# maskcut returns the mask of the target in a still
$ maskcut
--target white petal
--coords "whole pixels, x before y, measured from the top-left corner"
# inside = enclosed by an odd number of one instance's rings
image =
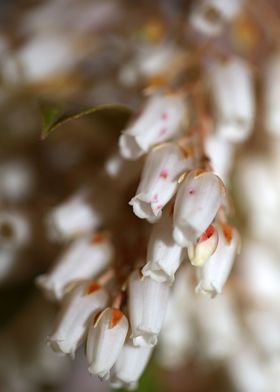
[[[106,291],[97,286],[92,291],[92,285],[86,283],[80,285],[71,293],[62,306],[62,309],[56,320],[56,326],[54,332],[48,339],[48,341],[52,349],[56,352],[60,352],[65,354],[69,354],[73,357],[78,346],[84,341],[90,318],[93,315],[98,311],[106,306],[108,301],[109,297]]]
[[[177,193],[174,209],[174,228],[173,235],[176,242],[182,246],[189,246],[195,243],[198,238],[207,228],[213,220],[224,198],[224,187],[219,177],[210,172],[197,173],[194,169],[185,179],[181,184]]]
[[[139,346],[154,346],[157,342],[157,337],[161,329],[166,311],[169,294],[169,286],[165,283],[159,283],[148,277],[140,279],[137,270],[131,276],[129,280],[129,316],[132,332],[133,344]]]
[[[233,385],[234,385],[236,391],[241,392],[264,392],[273,391],[271,383],[271,378],[267,371],[265,364],[264,358],[262,358],[254,347],[247,347],[244,343],[242,350],[236,355],[231,358],[227,363],[227,372]]]
[[[119,142],[121,154],[125,158],[134,160],[141,156],[153,146],[173,138],[179,134],[185,115],[186,108],[183,100],[180,96],[172,95],[156,95],[149,98],[143,111],[137,119],[125,130],[120,138]]]
[[[68,286],[77,282],[76,281],[94,278],[108,266],[112,258],[113,254],[112,246],[108,239],[97,234],[92,236],[88,236],[75,240],[69,247],[59,260],[50,273],[40,276],[36,280],[39,286],[43,288],[49,298],[60,300],[64,295]]]
[[[257,304],[261,306],[276,305],[278,307],[280,295],[280,287],[279,283],[280,279],[280,275],[279,256],[270,245],[257,241],[247,240],[245,243],[240,256],[239,270],[240,282],[248,297]]]
[[[96,228],[100,223],[100,217],[96,215],[96,213],[90,205],[86,198],[85,194],[80,193],[70,198],[63,203],[53,209],[48,215],[46,221],[50,238],[54,240],[68,240],[78,235],[87,233]]]
[[[108,378],[110,370],[116,361],[122,349],[128,330],[128,321],[125,315],[120,311],[116,309],[106,308],[101,314],[95,323],[91,322],[88,334],[86,351],[89,364],[89,372],[97,375],[102,378]]]
[[[237,58],[233,58],[226,61],[213,63],[209,68],[208,77],[214,106],[216,121],[216,133],[225,139],[232,142],[240,142],[246,140],[250,135],[252,130],[255,113],[254,93],[251,75],[249,68],[244,62]]]
[[[155,149],[149,153],[146,161],[138,188],[136,192],[136,196],[132,198],[129,204],[133,206],[133,211],[138,217],[146,219],[151,222],[153,222],[161,217],[162,209],[171,199],[175,193],[178,185],[178,178],[180,174],[188,168],[189,161],[185,159],[182,151],[176,144],[168,143]]]
[[[173,226],[172,225],[172,218],[166,213],[159,222],[154,225],[148,245],[147,258],[147,264],[143,267],[142,272],[143,276],[149,276],[153,279],[159,282],[172,282],[174,279],[174,275],[179,267],[184,255],[182,247],[180,246],[174,241],[172,233]]]
[[[199,281],[195,291],[215,297],[216,295],[221,293],[231,271],[239,245],[239,235],[234,228],[230,234],[231,240],[227,240],[227,231],[232,229],[225,225],[224,228],[218,228],[219,236],[219,241],[218,246],[215,252],[205,264],[203,267],[197,270],[198,279]]]
[[[238,0],[203,0],[201,1],[196,1],[195,6],[191,12],[189,22],[192,28],[196,31],[200,33],[210,37],[215,36],[221,33],[226,23],[230,22],[240,11],[242,5],[242,1]]]
[[[34,189],[34,174],[31,165],[27,162],[23,160],[14,159],[14,160],[5,161],[1,163],[0,168],[0,199],[4,198],[5,199],[11,201],[21,201],[27,198]]]
[[[280,73],[280,54],[276,52],[276,53],[269,58],[265,68],[263,93],[264,91],[264,124],[267,131],[274,135],[279,135],[280,129],[280,120],[279,105],[280,95],[279,91]]]
[[[222,295],[215,298],[214,300],[203,296],[199,296],[196,303],[195,312],[197,327],[199,334],[199,352],[201,352],[201,356],[211,360],[218,361],[224,360],[231,357],[236,354],[237,350],[242,348],[241,338],[242,338],[241,332],[233,298],[229,295],[231,294],[226,292]]]
[[[160,335],[159,342],[159,350],[156,351],[158,360],[160,365],[168,369],[173,369],[184,365],[189,357],[197,347],[196,334],[196,326],[194,325],[193,312],[196,305],[194,295],[195,297],[192,282],[191,268],[187,268],[190,266],[184,265],[178,272],[176,276],[176,280],[171,292],[165,319]]]
[[[234,160],[234,145],[230,142],[217,135],[210,135],[205,138],[205,151],[207,155],[210,159],[213,169],[214,173],[218,175],[222,179],[224,183],[227,183],[229,178],[230,173]]]
[[[124,388],[129,390],[136,389],[138,380],[143,372],[148,362],[152,352],[152,348],[148,347],[136,347],[130,343],[126,343],[123,347],[117,361],[114,366],[112,370],[111,382],[111,386],[115,388]]]

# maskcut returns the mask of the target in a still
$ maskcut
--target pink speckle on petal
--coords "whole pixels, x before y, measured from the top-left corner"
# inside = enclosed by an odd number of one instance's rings
[[[157,201],[158,199],[158,194],[154,194],[153,197],[153,201]]]
[[[158,210],[162,209],[163,205],[160,204],[156,207],[157,209]]]
[[[164,128],[161,128],[159,132],[159,136],[163,136],[166,132],[166,128],[162,127]]]
[[[167,120],[168,118],[168,113],[164,112],[165,113],[162,113],[161,117],[163,120]]]
[[[191,195],[195,194],[195,190],[191,189],[192,190],[188,191],[188,194]]]
[[[162,169],[160,173],[160,178],[166,179],[168,176],[168,170],[164,169]]]

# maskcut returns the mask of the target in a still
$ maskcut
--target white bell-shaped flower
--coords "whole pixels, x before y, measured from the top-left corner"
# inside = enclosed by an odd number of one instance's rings
[[[265,355],[271,358],[276,358],[280,359],[280,315],[277,303],[276,306],[268,306],[264,308],[256,309],[252,308],[247,310],[245,314],[245,323],[250,335],[259,348],[260,348]]]
[[[90,283],[85,283],[81,284],[70,293],[68,298],[66,298],[60,313],[57,318],[53,334],[47,339],[53,351],[68,354],[72,357],[74,357],[76,349],[81,345],[85,338],[90,318],[90,317],[106,307],[109,297],[106,291],[100,287],[97,283],[94,282]]]
[[[175,193],[178,186],[178,177],[188,168],[190,164],[189,160],[184,159],[184,154],[180,147],[173,143],[167,143],[151,151],[148,156],[144,166],[140,182],[136,194],[129,203],[133,208],[134,213],[140,218],[146,219],[151,223],[157,220],[161,217],[163,207],[169,202]]]
[[[151,147],[155,145],[171,139],[179,135],[183,124],[185,120],[186,110],[185,102],[181,96],[177,95],[154,95],[149,98],[143,111],[139,116],[123,133],[120,138],[119,142],[121,154],[124,158],[135,160],[148,151]]]
[[[31,238],[31,226],[29,221],[26,215],[18,211],[14,210],[0,211],[0,248],[14,251],[23,247],[27,245]]]
[[[263,88],[264,100],[264,124],[267,131],[274,135],[280,135],[280,116],[279,107],[280,93],[279,89],[280,77],[280,53],[278,52],[269,57],[266,64],[264,75],[264,84]]]
[[[159,222],[154,225],[151,234],[148,245],[147,258],[147,262],[142,271],[143,276],[149,276],[153,279],[159,282],[172,282],[174,279],[174,275],[181,263],[184,256],[183,248],[174,241],[172,233],[173,232],[172,217],[166,212]]]
[[[237,350],[242,348],[242,336],[239,321],[235,307],[234,299],[231,295],[231,292],[225,292],[221,296],[217,296],[215,299],[211,299],[205,296],[196,296],[195,316],[196,320],[196,326],[199,336],[199,346],[198,350],[202,357],[214,361],[221,361],[231,357],[239,351]]]
[[[200,292],[214,297],[221,293],[231,271],[235,257],[238,251],[239,243],[239,235],[236,229],[224,224],[221,228],[218,229],[219,235],[219,240],[217,248],[215,252],[205,264],[203,267],[197,270],[198,284],[196,288],[196,292]]]
[[[257,238],[257,240],[248,240],[244,243],[240,257],[240,262],[238,266],[239,277],[239,281],[243,289],[250,301],[264,308],[267,308],[271,306],[278,307],[280,295],[280,284],[279,286],[280,276],[279,253],[269,244],[260,242]]]
[[[181,184],[177,193],[174,208],[174,226],[173,235],[176,242],[183,247],[187,247],[196,243],[196,241],[208,227],[215,217],[223,201],[225,194],[225,188],[220,178],[211,172],[204,172],[193,170],[188,175]]]
[[[225,61],[218,61],[211,64],[208,70],[208,75],[209,85],[213,101],[216,122],[215,126],[215,130],[218,135],[231,142],[241,142],[247,139],[251,133],[253,125],[255,113],[255,109],[254,92],[250,70],[246,63],[238,58],[232,58]]]
[[[214,226],[211,224],[203,234],[199,238],[198,242],[194,245],[188,246],[188,254],[191,264],[197,267],[200,267],[204,265],[217,248],[219,237],[218,233]]]
[[[111,386],[114,388],[124,388],[129,390],[133,390],[137,389],[138,381],[142,374],[150,358],[152,351],[152,347],[137,347],[132,344],[128,342],[124,345],[120,354],[117,361],[112,369],[111,382]]]
[[[210,37],[219,35],[223,30],[226,24],[230,22],[240,12],[242,5],[242,0],[199,0],[201,1],[196,1],[193,9],[190,15],[189,23],[194,30],[206,36]]]
[[[196,325],[194,323],[193,315],[196,304],[196,299],[197,297],[194,292],[192,282],[192,268],[185,263],[179,270],[176,276],[176,280],[171,291],[164,323],[159,338],[159,346],[156,352],[157,356],[156,358],[160,365],[168,369],[172,369],[181,367],[185,364],[187,359],[193,354],[197,347]]]
[[[271,375],[268,371],[265,359],[253,345],[249,346],[247,342],[243,342],[242,349],[237,354],[233,356],[227,361],[226,366],[227,374],[236,391],[241,392],[263,392],[270,391],[275,392],[278,390],[273,388],[273,381]]]
[[[112,308],[106,308],[98,317],[98,319],[92,322],[89,328],[86,349],[87,357],[89,365],[89,373],[97,375],[101,378],[107,379],[109,377],[110,371],[114,364],[117,360],[124,344],[128,330],[128,321],[125,315],[120,310]]]
[[[141,278],[137,270],[130,276],[129,283],[129,316],[132,333],[133,344],[137,346],[154,346],[157,342],[157,337],[163,324],[166,311],[169,294],[169,287],[167,283],[160,283],[148,277]]]
[[[86,193],[82,192],[71,197],[64,202],[52,209],[47,216],[46,221],[49,236],[51,239],[56,241],[61,240],[65,241],[73,238],[79,235],[87,233],[95,229],[100,223],[100,218],[87,200]]]
[[[219,176],[226,185],[227,185],[229,177],[234,161],[234,145],[229,141],[215,134],[211,134],[206,136],[205,141],[205,150],[206,154],[210,159],[213,170],[213,172]]]
[[[37,278],[38,285],[43,288],[49,298],[54,299],[61,300],[69,287],[79,281],[82,280],[94,278],[108,266],[113,256],[113,249],[109,240],[105,235],[99,234],[94,234],[96,235],[83,237],[76,240],[71,244],[53,268],[48,274],[42,275]]]
[[[31,194],[34,189],[35,183],[34,173],[32,168],[28,161],[19,159],[10,160],[1,162],[0,167],[0,200],[4,199],[10,202],[12,201],[16,202],[25,200]]]

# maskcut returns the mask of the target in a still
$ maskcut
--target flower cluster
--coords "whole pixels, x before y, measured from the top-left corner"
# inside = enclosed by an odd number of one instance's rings
[[[105,166],[105,173],[114,178],[125,168],[123,159],[136,160],[146,153],[146,157],[135,196],[129,202],[136,216],[152,224],[146,255],[134,259],[120,286],[114,262],[116,256],[112,240],[107,232],[92,232],[98,227],[96,216],[85,194],[75,196],[50,212],[46,220],[51,234],[63,241],[70,241],[70,245],[49,273],[37,278],[37,282],[44,290],[49,298],[64,302],[54,330],[47,340],[54,351],[74,356],[78,347],[85,342],[90,373],[98,375],[102,379],[110,378],[112,385],[134,388],[156,344],[164,322],[168,301],[176,273],[181,264],[188,260],[197,270],[197,292],[205,293],[213,297],[221,292],[230,272],[238,246],[238,233],[226,220],[227,199],[224,182],[212,169],[205,151],[203,135],[189,126],[188,107],[185,96],[179,93],[168,93],[157,91],[149,96],[142,111],[122,133],[119,140],[120,152],[109,159]],[[234,121],[235,109],[232,115]]]

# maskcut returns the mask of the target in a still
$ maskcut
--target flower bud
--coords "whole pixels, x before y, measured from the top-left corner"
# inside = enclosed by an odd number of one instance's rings
[[[142,374],[150,358],[152,351],[152,347],[136,347],[130,343],[126,343],[123,347],[117,361],[112,369],[111,384],[112,388],[125,388],[123,389],[133,390],[137,389],[138,381]]]
[[[129,280],[129,317],[131,325],[133,344],[137,346],[154,346],[157,342],[157,337],[161,329],[164,320],[169,294],[169,286],[165,283],[160,283],[148,277],[142,278],[139,277],[138,271],[135,271],[131,276]]]
[[[188,254],[191,264],[197,267],[200,267],[204,265],[210,257],[215,251],[217,247],[219,238],[218,233],[214,226],[211,224],[203,234],[199,238],[197,244],[188,247]]]
[[[95,314],[106,306],[108,301],[108,296],[107,292],[94,282],[81,284],[69,294],[69,298],[66,298],[56,322],[55,332],[47,339],[53,351],[68,354],[72,357],[74,357],[76,349],[81,345],[85,338],[89,322],[90,317]]]
[[[175,95],[154,95],[149,98],[143,111],[140,115],[123,133],[120,138],[119,142],[121,154],[124,158],[135,160],[145,153],[153,146],[173,138],[179,134],[181,128],[185,118],[185,105],[182,97]]]
[[[89,330],[88,335],[86,349],[87,358],[89,363],[89,373],[97,375],[101,378],[107,379],[109,376],[110,370],[116,361],[123,347],[128,330],[128,321],[125,315],[120,310],[112,308],[107,308],[98,316],[97,320],[92,320]]]
[[[113,255],[113,249],[108,239],[101,234],[95,234],[95,235],[77,239],[69,247],[57,263],[49,273],[38,277],[37,280],[38,285],[43,288],[49,298],[54,299],[61,300],[68,288],[80,280],[82,280],[94,278],[107,267],[111,260]]]
[[[174,275],[181,263],[184,255],[183,248],[174,241],[172,233],[173,228],[172,223],[172,218],[167,214],[165,214],[158,223],[156,223],[153,227],[150,239],[149,239],[147,255],[147,264],[143,267],[142,272],[143,276],[149,276],[153,279],[159,282],[172,282],[174,279]]]
[[[175,193],[178,186],[178,178],[182,172],[186,170],[189,164],[188,160],[184,159],[183,153],[178,145],[171,143],[167,143],[151,151],[147,158],[136,194],[129,203],[133,208],[134,213],[140,218],[146,219],[151,223],[159,219],[162,213],[162,209],[171,199]]]
[[[218,229],[219,235],[219,242],[215,252],[205,264],[202,268],[197,270],[197,273],[199,282],[196,288],[196,292],[200,292],[204,294],[209,294],[212,298],[221,293],[231,271],[236,254],[238,250],[239,242],[239,236],[237,230],[228,225],[223,224],[221,228]]]
[[[174,208],[174,226],[173,235],[176,242],[183,247],[187,247],[194,244],[211,223],[215,217],[215,216],[223,201],[225,193],[225,189],[223,184],[219,177],[210,172],[200,172],[196,170],[192,170],[181,184],[177,193]]]

